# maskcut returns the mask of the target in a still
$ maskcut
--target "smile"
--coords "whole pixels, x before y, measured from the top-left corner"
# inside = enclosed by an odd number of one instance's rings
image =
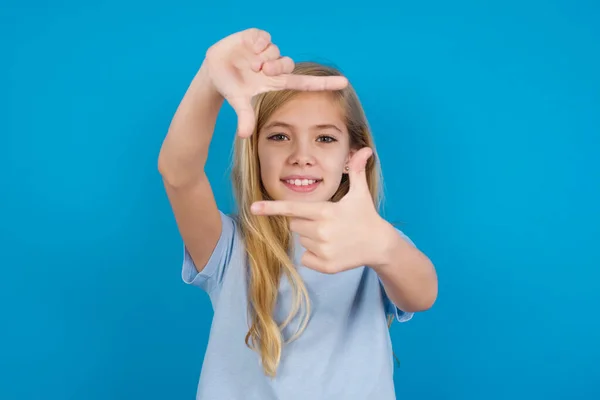
[[[285,184],[285,186],[292,190],[296,192],[310,192],[316,189],[319,183],[323,180],[319,179],[284,179],[280,180]]]

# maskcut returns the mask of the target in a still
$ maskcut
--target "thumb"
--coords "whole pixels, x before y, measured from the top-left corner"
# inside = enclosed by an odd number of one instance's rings
[[[250,100],[243,97],[235,97],[228,99],[228,101],[234,110],[237,116],[238,121],[237,128],[237,133],[240,137],[245,138],[250,137],[254,131],[255,123],[255,115]]]
[[[366,176],[366,163],[373,153],[372,149],[368,147],[364,147],[356,152],[351,158],[348,164],[349,169],[348,173],[350,185],[349,193],[369,192],[368,184]]]

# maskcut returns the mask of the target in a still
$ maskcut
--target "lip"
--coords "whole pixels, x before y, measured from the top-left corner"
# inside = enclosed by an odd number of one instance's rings
[[[323,179],[314,176],[308,175],[290,175],[281,178],[282,182],[284,180],[292,180],[298,179],[302,180],[305,179],[312,180],[316,180],[320,181]]]
[[[319,185],[322,181],[322,179],[311,176],[291,175],[281,179],[281,181],[286,187],[292,191],[299,193],[309,193],[315,190]],[[293,184],[288,183],[287,180],[297,180],[295,179],[301,180],[305,179],[310,180],[315,180],[314,184],[298,186]]]

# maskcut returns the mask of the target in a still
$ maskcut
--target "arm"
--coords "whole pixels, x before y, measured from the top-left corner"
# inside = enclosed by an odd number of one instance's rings
[[[201,67],[187,91],[175,114],[161,149],[158,160],[158,169],[162,176],[165,189],[170,202],[179,231],[198,271],[202,271],[217,243],[222,229],[220,215],[213,194],[212,189],[204,171],[210,143],[218,114],[224,99],[213,86],[203,67]]]
[[[338,203],[327,202],[267,201],[256,202],[252,207],[252,212],[258,215],[283,215],[290,218],[290,229],[299,234],[301,243],[306,238],[303,245],[307,250],[300,259],[303,265],[324,273],[335,273],[365,265],[371,267],[379,276],[388,297],[400,310],[407,312],[421,311],[431,307],[437,296],[437,277],[433,266],[429,259],[407,240],[402,235],[399,231],[381,217],[375,208],[367,181],[365,170],[366,162],[373,150],[367,147],[359,150],[353,155],[349,163],[350,190]]]
[[[374,242],[381,244],[378,263],[371,266],[379,276],[389,299],[400,309],[406,312],[415,312],[427,310],[432,307],[437,297],[438,291],[437,275],[433,264],[426,256],[400,234],[397,229],[387,222],[382,220],[381,228],[376,231],[378,239]]]
[[[222,230],[220,215],[209,183],[204,172],[209,147],[219,110],[226,99],[238,116],[238,137],[247,138],[252,134],[255,126],[255,116],[251,101],[254,96],[264,92],[288,89],[308,91],[341,90],[349,84],[345,77],[337,76],[322,77],[293,75],[294,63],[290,57],[281,57],[278,46],[272,43],[270,33],[254,28],[229,35],[209,48],[204,62],[185,95],[176,113],[162,147],[158,163],[179,229],[188,250],[199,272],[204,268],[217,244]]]

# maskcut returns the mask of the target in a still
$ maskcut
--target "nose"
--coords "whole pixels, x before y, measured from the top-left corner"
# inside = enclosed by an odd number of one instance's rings
[[[298,166],[310,166],[314,165],[315,161],[311,151],[310,150],[310,145],[306,143],[302,143],[301,141],[297,141],[294,145],[291,153],[289,159],[290,164]]]

